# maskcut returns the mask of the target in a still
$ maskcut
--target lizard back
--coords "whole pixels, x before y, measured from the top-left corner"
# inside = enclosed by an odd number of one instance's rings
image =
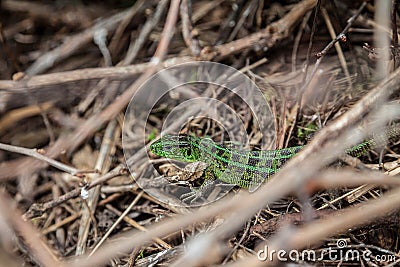
[[[208,164],[214,173],[215,177],[226,183],[235,184],[241,187],[249,188],[249,191],[253,191],[267,179],[278,171],[284,163],[296,154],[304,146],[299,146],[275,150],[258,150],[253,151],[243,150],[236,150],[230,149],[222,144],[217,144],[209,138],[204,138],[196,145],[200,155],[199,160]]]

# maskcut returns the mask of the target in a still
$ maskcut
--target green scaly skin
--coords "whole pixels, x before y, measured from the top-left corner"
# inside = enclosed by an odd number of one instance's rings
[[[165,135],[150,146],[151,152],[159,156],[185,162],[193,162],[200,161],[207,164],[205,175],[206,180],[213,180],[218,179],[225,183],[236,185],[245,188],[249,188],[250,192],[254,191],[262,183],[267,180],[280,169],[283,164],[299,152],[305,146],[298,146],[275,150],[266,150],[256,151],[238,150],[230,149],[226,146],[214,142],[210,139],[187,135]],[[377,147],[384,145],[385,141],[394,142],[400,135],[400,124],[388,128],[383,134],[375,135],[370,139],[345,150],[345,153],[354,157],[359,157]]]

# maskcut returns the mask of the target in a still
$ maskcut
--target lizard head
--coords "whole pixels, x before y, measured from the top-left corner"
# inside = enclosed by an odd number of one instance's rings
[[[151,152],[159,156],[186,162],[193,162],[198,161],[198,155],[197,151],[196,146],[199,142],[199,138],[193,136],[187,135],[165,135],[158,140],[151,144],[150,149]]]

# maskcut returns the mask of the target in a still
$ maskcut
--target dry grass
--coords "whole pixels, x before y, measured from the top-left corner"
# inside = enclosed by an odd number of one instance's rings
[[[150,266],[158,265],[193,266],[221,265],[240,266],[276,265],[276,262],[258,260],[257,254],[267,246],[269,251],[315,252],[319,259],[291,261],[299,266],[395,266],[399,260],[399,181],[394,177],[398,172],[398,144],[394,142],[359,159],[351,159],[341,156],[344,149],[398,119],[400,72],[398,68],[397,4],[374,6],[369,2],[303,0],[299,1],[193,1],[187,0],[136,1],[60,3],[12,1],[1,1],[0,34],[1,50],[0,75],[0,265],[19,266]],[[221,200],[199,207],[183,206],[159,171],[170,175],[202,175],[172,165],[145,152],[149,144],[163,131],[186,133],[212,137],[216,141],[239,141],[237,117],[248,137],[247,149],[273,149],[308,144],[302,151],[253,194],[238,188]],[[182,63],[202,60],[222,63],[240,70],[260,88],[272,114],[267,132],[263,130],[261,118],[266,119],[264,111],[251,112],[252,105],[220,86],[199,84],[178,88],[157,101],[148,116],[137,114],[129,120],[123,118],[129,102],[147,80],[159,70]],[[200,98],[215,99],[232,109],[233,113],[200,105],[178,106]],[[342,255],[348,252],[368,256],[349,259]],[[325,253],[335,249],[343,253],[334,259]],[[168,118],[172,111],[179,112],[176,121]],[[149,99],[159,88],[154,87],[147,91]],[[210,117],[213,113],[225,116],[219,121]],[[152,190],[142,190],[143,180]],[[355,136],[356,128],[363,128],[362,133]],[[181,76],[166,79],[172,83]],[[132,152],[124,158],[124,149]],[[347,244],[339,250],[338,244]],[[272,257],[278,261],[276,252]]]

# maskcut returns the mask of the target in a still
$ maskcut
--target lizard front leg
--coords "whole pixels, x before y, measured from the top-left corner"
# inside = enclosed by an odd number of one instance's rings
[[[206,198],[211,192],[214,187],[215,182],[216,180],[213,168],[213,166],[208,166],[204,171],[204,180],[200,187],[191,187],[191,192],[186,193],[181,195],[180,199],[184,202],[190,202],[190,204],[194,204],[197,200],[201,199],[204,201],[208,200]]]

